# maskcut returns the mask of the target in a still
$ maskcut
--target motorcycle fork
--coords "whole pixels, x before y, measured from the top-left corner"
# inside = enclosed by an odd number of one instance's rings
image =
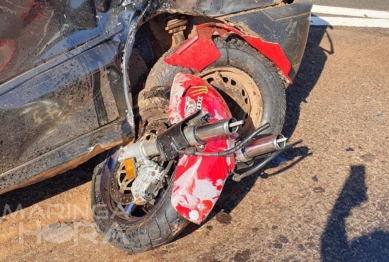
[[[185,37],[184,32],[186,30],[188,22],[185,15],[175,14],[171,14],[167,16],[166,21],[166,25],[165,29],[168,33],[172,35],[172,44],[171,48],[175,47],[175,46],[179,45],[185,41]]]

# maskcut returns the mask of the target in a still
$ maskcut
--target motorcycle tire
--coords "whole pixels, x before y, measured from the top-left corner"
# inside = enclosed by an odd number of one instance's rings
[[[171,204],[171,197],[172,183],[169,184],[166,190],[161,197],[161,201],[147,214],[132,221],[125,220],[119,217],[110,209],[109,198],[109,190],[105,182],[102,171],[107,160],[95,167],[92,181],[91,200],[93,217],[96,224],[96,230],[103,235],[103,241],[108,242],[118,248],[131,253],[137,253],[146,251],[169,242],[175,238],[190,222],[179,216]],[[110,154],[116,150],[112,150]]]
[[[197,74],[215,87],[226,101],[230,108],[232,115],[238,120],[245,120],[247,126],[243,126],[243,137],[261,125],[269,122],[271,126],[261,134],[280,134],[285,120],[286,104],[285,92],[286,82],[283,81],[279,72],[271,61],[266,58],[255,49],[243,40],[235,38],[230,38],[225,41],[220,38],[216,37],[214,43],[221,53],[221,57],[203,70]],[[152,69],[146,82],[145,86],[145,90],[157,87],[170,87],[176,74],[180,72],[185,72],[195,74],[192,70],[168,64],[163,59],[172,54],[176,49],[172,49],[159,59]],[[220,77],[224,85],[224,89],[214,80],[216,74],[221,75]]]

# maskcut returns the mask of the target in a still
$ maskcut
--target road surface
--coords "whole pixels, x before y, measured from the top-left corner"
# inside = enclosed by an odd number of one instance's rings
[[[389,45],[389,29],[338,27],[312,27],[302,65],[294,84],[287,89],[287,119],[284,132],[296,144],[294,149],[267,167],[264,175],[249,178],[239,183],[228,181],[222,196],[209,220],[199,227],[191,226],[174,242],[142,254],[130,255],[111,246],[94,231],[90,209],[90,172],[88,164],[62,175],[35,185],[0,196],[0,212],[7,212],[0,220],[0,261],[90,261],[304,261],[389,261],[389,159],[388,139],[389,109],[389,57],[386,53]],[[385,9],[384,1],[369,1],[377,4],[369,7],[364,1],[345,1],[352,7]],[[324,6],[337,1],[314,1]]]

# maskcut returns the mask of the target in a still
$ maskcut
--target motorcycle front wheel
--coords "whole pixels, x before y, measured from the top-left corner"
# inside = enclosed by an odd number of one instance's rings
[[[158,196],[148,203],[141,206],[128,207],[132,200],[131,185],[132,181],[127,177],[123,166],[117,164],[117,148],[110,152],[111,155],[103,162],[96,167],[93,174],[91,195],[92,213],[96,224],[96,228],[102,235],[105,241],[110,243],[120,249],[133,253],[143,252],[164,244],[172,240],[187,226],[189,222],[178,215],[176,211],[171,204],[172,179],[174,170],[174,165],[168,165],[169,171],[168,178],[163,188],[159,190]]]

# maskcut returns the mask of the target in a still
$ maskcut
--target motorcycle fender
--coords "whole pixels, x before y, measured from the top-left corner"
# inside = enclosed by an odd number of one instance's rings
[[[246,35],[234,27],[220,23],[208,23],[196,26],[196,35],[191,38],[187,41],[173,53],[164,59],[166,63],[177,66],[194,69],[200,72],[205,68],[221,57],[222,56],[212,40],[213,35],[217,35],[226,40],[231,35],[236,35],[245,40],[249,44],[270,60],[272,61],[289,83],[293,83],[289,76],[291,65],[281,46],[277,43],[264,42],[261,38],[254,36]]]
[[[180,215],[192,222],[198,224],[204,221],[213,208],[221,193],[225,182],[235,165],[235,160],[233,156],[223,157],[211,157],[180,155],[175,174],[172,193],[171,202],[173,206]],[[205,81],[198,77],[193,75],[182,73],[178,73],[175,77],[171,90],[171,94],[169,106],[169,121],[174,124],[183,120],[197,111],[202,110],[208,113],[210,117],[208,121],[210,123],[225,119],[230,119],[232,115],[226,103],[217,91]],[[226,136],[210,140],[200,152],[215,152],[224,151],[231,148],[235,143],[235,137],[231,136]]]

